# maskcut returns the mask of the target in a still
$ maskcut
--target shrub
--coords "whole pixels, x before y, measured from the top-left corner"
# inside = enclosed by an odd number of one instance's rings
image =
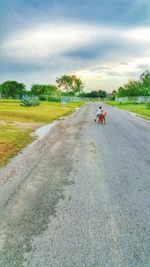
[[[61,98],[52,97],[48,97],[47,100],[49,102],[61,102]]]
[[[40,103],[39,98],[35,97],[25,97],[27,98],[23,98],[21,101],[21,105],[27,107],[32,106],[36,106],[40,105]]]
[[[59,97],[51,96],[42,94],[42,95],[39,96],[39,99],[42,101],[55,102],[61,102],[61,98]]]
[[[42,93],[39,97],[41,101],[46,101],[47,100],[47,96],[43,94]]]

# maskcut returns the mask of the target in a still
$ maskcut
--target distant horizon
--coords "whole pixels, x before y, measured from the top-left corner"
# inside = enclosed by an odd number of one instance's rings
[[[86,88],[86,86],[84,87],[82,91],[86,92],[90,92],[96,90],[96,91],[101,90],[103,90],[107,92],[107,93],[111,93],[114,90],[118,91],[116,90],[120,89],[118,88],[122,86],[130,80],[137,80],[140,78],[141,73],[142,74],[141,72],[139,76],[140,77],[135,78],[132,78],[132,77],[127,80],[127,81],[119,85],[119,86],[112,89],[110,88]],[[30,85],[25,84],[23,81],[14,80],[20,83],[23,83],[25,86],[27,91],[30,91],[33,84],[50,85],[48,84],[58,86],[56,82],[57,81],[51,82],[39,83],[35,82]],[[7,80],[6,80],[2,82],[1,83],[1,84],[7,81],[14,81],[9,79]],[[142,72],[148,71],[146,70]]]
[[[71,74],[79,75],[86,86],[85,91],[102,89],[109,92],[116,90],[130,79],[138,79],[141,73],[146,70],[150,70],[150,9],[149,0],[130,0],[126,1],[122,0],[92,0],[81,0],[80,2],[72,0],[42,0],[21,0],[21,4],[19,0],[1,0],[1,6],[0,15],[2,23],[0,29],[1,42],[0,45],[0,83],[10,80],[14,80],[24,83],[28,90],[33,83],[46,84],[55,84],[56,78],[66,73]]]

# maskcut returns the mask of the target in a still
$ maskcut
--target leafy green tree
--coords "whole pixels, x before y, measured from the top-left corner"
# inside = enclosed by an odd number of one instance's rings
[[[98,96],[101,98],[106,98],[107,96],[107,92],[104,90],[98,90]]]
[[[140,83],[139,81],[129,80],[129,81],[126,85],[125,83],[124,89],[125,87],[126,95],[129,96],[139,96],[140,94]]]
[[[44,94],[47,86],[46,85],[34,84],[33,84],[31,88],[31,93],[36,96],[38,96]]]
[[[86,92],[82,92],[79,94],[79,98],[80,97],[86,98],[87,97],[87,93]]]
[[[71,91],[67,92],[61,91],[61,96],[68,96],[72,97],[75,96],[75,92]],[[78,97],[80,95],[79,93]]]
[[[1,96],[4,98],[20,98],[26,93],[26,89],[24,84],[23,83],[19,83],[16,81],[7,81],[2,84],[1,85]]]
[[[139,81],[129,80],[130,81],[123,86],[125,87],[121,87],[118,89],[118,93],[117,96],[119,97],[138,96],[140,95],[140,86],[141,86]]]
[[[114,90],[112,92],[112,96],[115,100],[116,95],[117,97],[117,92],[118,91]]]
[[[79,97],[80,95],[80,97],[95,98],[106,98],[107,96],[107,92],[103,90],[97,90],[99,91],[94,90],[90,92],[85,93],[87,92],[84,92],[80,93]]]
[[[66,74],[56,79],[56,83],[57,82],[59,88],[60,88],[68,93],[70,92],[74,92],[76,94],[81,92],[84,87],[84,85],[80,78],[79,78],[75,75],[68,75]]]
[[[145,71],[140,77],[141,78],[137,81],[133,80],[129,80],[128,83],[125,84],[124,87],[120,87],[118,90],[117,96],[119,97],[138,96],[149,96],[150,94],[150,73],[149,71]]]
[[[117,91],[115,90],[113,90],[112,93],[113,96],[116,96],[117,95]]]
[[[79,78],[74,75],[73,77],[72,75],[73,79],[73,92],[78,93],[80,93],[84,87],[84,85],[80,78]]]
[[[91,98],[98,98],[99,96],[99,95],[98,91],[94,90],[95,91],[91,91],[89,94]]]
[[[119,97],[125,97],[126,96],[126,92],[124,88],[125,87],[119,87],[117,95]]]
[[[99,91],[93,90],[95,91],[92,91],[88,93],[87,92],[87,97],[94,98],[105,98],[107,96],[107,92],[103,90],[97,90]]]
[[[150,73],[149,71],[145,71],[140,77],[141,85],[140,90],[140,94],[144,96],[149,96],[150,94]]]
[[[39,95],[46,96],[56,96],[60,93],[58,87],[54,85],[48,84],[50,85],[34,84],[33,83],[31,90],[31,94],[37,96],[41,96]]]

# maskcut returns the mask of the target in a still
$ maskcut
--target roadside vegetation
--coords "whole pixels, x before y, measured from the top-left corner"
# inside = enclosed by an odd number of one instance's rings
[[[149,71],[145,71],[145,72],[141,74],[139,79],[137,80],[132,80],[130,79],[127,83],[122,86],[117,89],[119,90],[113,90],[112,93],[108,94],[108,98],[111,100],[115,100],[116,97],[120,98],[123,97],[127,97],[131,99],[133,97],[138,97],[143,96],[141,97],[146,97],[150,96],[150,73]]]
[[[106,101],[106,103],[116,107],[130,111],[142,117],[150,120],[150,71],[146,71],[140,76],[139,80],[130,80],[125,84],[117,90],[113,90],[111,94],[110,93],[109,101]]]
[[[140,116],[146,119],[149,119],[150,121],[150,108],[148,108],[148,105],[150,104],[142,104],[126,103],[119,103],[115,101],[105,101],[106,104],[111,104],[109,105],[115,106],[121,109],[127,110],[131,112],[135,113]]]
[[[75,108],[80,107],[83,103],[83,101],[73,102],[67,103],[62,106],[61,101],[62,96],[78,96],[81,91],[84,87],[84,85],[80,78],[74,75],[64,75],[56,79],[56,83],[58,86],[51,84],[33,84],[30,90],[27,90],[26,86],[22,83],[15,81],[7,81],[1,84],[0,85],[0,166],[7,162],[8,159],[15,155],[24,147],[31,142],[32,142],[35,137],[31,136],[31,134],[34,130],[47,123],[50,123],[58,118],[66,116],[73,112]]]
[[[146,72],[142,73],[139,80],[130,80],[123,86],[118,89],[117,96],[120,97],[124,97],[141,96],[150,96],[150,72],[148,71],[144,71]]]
[[[17,127],[14,126],[16,125],[9,123],[2,123],[4,124],[0,124],[0,166],[1,166],[5,163],[6,163],[9,158],[12,157],[18,153],[21,149],[34,140],[34,138],[30,136],[30,134],[32,131],[32,129],[28,129],[24,130]]]
[[[8,159],[15,155],[24,147],[35,139],[34,137],[30,135],[34,130],[43,125],[51,122],[61,117],[71,114],[75,109],[79,107],[84,103],[83,101],[65,104],[63,109],[61,103],[41,102],[40,106],[25,107],[20,105],[20,100],[0,100],[0,167],[9,160]]]

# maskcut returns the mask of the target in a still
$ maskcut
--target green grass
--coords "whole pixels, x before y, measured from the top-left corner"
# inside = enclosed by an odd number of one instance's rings
[[[137,114],[138,115],[146,119],[150,120],[150,109],[148,109],[146,104],[139,104],[127,103],[123,103],[121,104],[114,101],[107,101],[104,103],[109,104],[110,104],[110,105],[118,107],[118,108],[127,110]]]
[[[64,116],[68,115],[74,111],[76,107],[80,107],[84,102],[67,103],[64,107],[64,111],[62,108],[61,103],[42,102],[40,106],[34,107],[26,107],[20,106],[20,102],[16,100],[0,100],[0,166],[4,165],[8,160],[10,158],[15,155],[24,147],[28,144],[33,141],[34,138],[30,135],[33,130],[41,124],[45,124]],[[34,123],[34,128],[33,126]]]
[[[65,116],[73,112],[76,107],[80,107],[83,103],[82,101],[78,102],[71,103],[67,103],[64,107],[64,110],[62,110],[62,106],[61,103],[49,102],[42,102],[40,106],[32,107],[26,107],[20,106],[20,102],[16,101],[0,100],[0,120],[16,122],[34,122],[49,123],[56,119],[57,119],[62,116]]]

